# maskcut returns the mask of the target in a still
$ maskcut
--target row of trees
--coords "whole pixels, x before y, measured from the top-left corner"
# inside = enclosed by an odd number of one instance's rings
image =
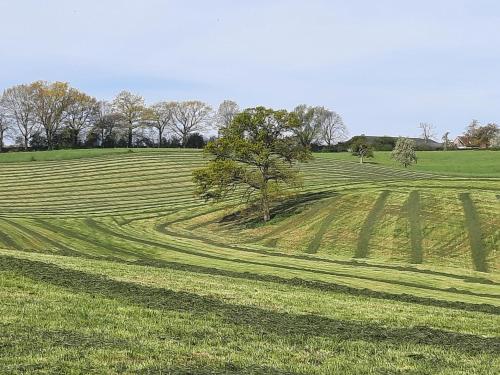
[[[223,101],[215,112],[208,104],[197,100],[180,102],[170,101],[162,101],[148,106],[142,96],[125,91],[120,92],[111,102],[100,101],[63,82],[53,82],[38,81],[30,84],[17,85],[5,90],[0,98],[0,151],[6,137],[11,138],[16,145],[26,150],[30,148],[39,148],[100,147],[133,146],[182,147],[202,147],[208,131],[216,130],[220,136],[222,129],[226,128],[241,111],[237,103],[229,100]],[[301,123],[291,131],[303,146],[309,146],[313,143],[320,143],[330,146],[344,138],[347,133],[345,126],[340,115],[323,107],[312,107],[305,105],[299,105],[293,111]]]

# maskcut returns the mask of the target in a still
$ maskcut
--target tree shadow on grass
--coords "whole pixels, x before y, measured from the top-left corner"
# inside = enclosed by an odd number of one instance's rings
[[[338,194],[332,191],[323,191],[321,192],[314,192],[301,194],[293,197],[276,202],[274,204],[271,208],[271,221],[274,222],[279,221],[300,213],[310,205],[324,199],[330,198]],[[246,208],[232,213],[225,216],[218,223],[228,226],[256,227],[264,224],[261,215],[258,205],[254,204]]]
[[[36,281],[48,283],[76,292],[84,292],[133,304],[146,308],[189,313],[204,319],[211,314],[225,323],[246,327],[270,340],[286,340],[294,344],[305,343],[312,337],[334,337],[339,340],[361,340],[371,342],[384,342],[396,345],[414,344],[433,345],[461,351],[470,354],[488,353],[493,354],[500,354],[500,339],[445,331],[424,326],[408,328],[395,328],[366,323],[339,320],[310,314],[302,315],[267,310],[255,307],[229,304],[218,299],[187,292],[178,292],[167,289],[146,286],[128,282],[116,281],[100,275],[95,275],[80,271],[62,268],[55,265],[37,261],[1,256],[0,270],[14,271]],[[271,335],[279,336],[274,339]]]

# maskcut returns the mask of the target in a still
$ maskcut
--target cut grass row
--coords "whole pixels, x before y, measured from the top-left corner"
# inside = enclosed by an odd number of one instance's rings
[[[89,259],[2,251],[0,266],[0,296],[5,303],[1,305],[2,327],[0,367],[11,372],[55,371],[62,372],[131,372],[150,371],[205,373],[209,371],[217,373],[310,373],[325,374],[339,372],[350,374],[378,371],[384,373],[410,369],[416,372],[428,373],[438,370],[444,374],[455,374],[466,368],[469,373],[494,374],[499,366],[498,316],[490,314],[376,298],[292,283],[284,283],[279,279],[252,278],[252,274],[235,272],[220,273],[207,267],[167,264],[163,268]],[[6,293],[9,286],[16,286],[17,293]],[[37,348],[43,348],[43,356],[36,356]],[[119,354],[134,352],[133,358]],[[23,308],[22,318],[18,313],[21,304]]]

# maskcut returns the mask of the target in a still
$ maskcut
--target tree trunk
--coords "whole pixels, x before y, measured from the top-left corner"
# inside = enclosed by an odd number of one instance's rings
[[[73,141],[73,148],[77,148],[78,144],[78,132],[79,134],[78,130],[74,130]]]
[[[128,134],[128,146],[126,147],[131,148],[132,146],[133,131],[132,124],[129,125]]]
[[[47,146],[47,150],[49,150],[49,151],[53,149],[52,140],[52,133],[47,128],[46,130]]]
[[[163,133],[161,129],[157,129],[159,130],[159,139],[158,148],[161,148],[162,144],[162,133]]]
[[[270,220],[270,206],[268,190],[268,181],[264,178],[264,183],[261,189],[261,209],[263,214],[263,218],[264,222],[266,222]],[[267,174],[267,168],[264,168],[264,176],[266,176]]]
[[[29,146],[29,140],[27,132],[24,136],[24,150],[27,151]]]
[[[263,218],[264,222],[266,222],[270,220],[270,214],[269,199],[266,192],[266,196],[262,198],[262,204]]]
[[[3,150],[3,142],[4,132],[2,129],[0,132],[0,152],[4,151]]]

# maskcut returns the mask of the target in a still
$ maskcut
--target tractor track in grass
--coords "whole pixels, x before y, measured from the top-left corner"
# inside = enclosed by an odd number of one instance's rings
[[[422,237],[423,239],[422,232],[421,223],[420,216],[421,218],[420,207],[420,196],[419,191],[413,190],[410,194],[407,202],[408,216],[410,227],[411,253],[411,257],[410,262],[412,263],[419,264],[423,262]]]
[[[317,253],[319,249],[324,236],[332,224],[337,215],[337,213],[334,209],[332,213],[331,211],[322,221],[318,230],[315,234],[311,242],[310,242],[306,251],[308,253],[313,254]]]
[[[379,195],[376,201],[372,207],[365,220],[362,226],[359,234],[357,246],[354,257],[357,258],[366,258],[369,253],[369,243],[374,227],[381,216],[387,199],[390,193],[390,192],[384,189]]]
[[[476,212],[475,206],[468,192],[459,194],[459,198],[462,202],[465,219],[465,226],[467,230],[469,239],[472,259],[475,269],[482,272],[488,272],[487,254],[487,250],[483,242],[479,218]]]
[[[437,271],[426,269],[419,269],[412,266],[377,264],[369,263],[355,259],[348,260],[332,259],[324,258],[311,255],[301,254],[289,254],[281,252],[264,250],[235,245],[227,244],[198,235],[181,233],[167,228],[173,223],[183,221],[181,218],[177,220],[164,222],[155,226],[155,230],[165,235],[191,240],[195,240],[213,245],[241,251],[293,259],[313,261],[328,264],[333,264],[391,270],[446,277],[461,280],[472,283],[492,285],[500,285],[500,284],[490,279],[483,277],[477,277],[466,275],[459,275],[447,272]]]
[[[310,272],[324,275],[340,277],[350,279],[371,281],[375,282],[416,288],[426,290],[455,294],[470,295],[478,297],[482,297],[500,299],[500,295],[492,294],[480,293],[452,288],[445,289],[411,282],[407,282],[399,280],[391,280],[381,279],[374,277],[359,275],[355,275],[339,272],[330,271],[306,268],[292,265],[286,265],[278,263],[272,263],[242,259],[229,258],[223,254],[213,254],[189,249],[184,246],[173,243],[166,244],[160,242],[142,239],[128,234],[121,234],[99,224],[91,219],[87,219],[88,224],[97,230],[134,243],[139,243],[157,248],[162,248],[166,250],[198,257],[233,263],[247,264],[280,269],[304,272]]]
[[[385,342],[397,345],[414,344],[434,345],[476,354],[485,353],[500,354],[500,339],[495,337],[486,337],[470,334],[452,332],[428,327],[388,327],[371,323],[341,320],[319,315],[290,313],[270,310],[258,307],[235,304],[210,296],[204,296],[193,293],[143,285],[131,282],[115,280],[106,276],[61,267],[49,263],[5,256],[0,256],[0,270],[18,273],[36,281],[64,288],[75,293],[88,293],[152,309],[184,312],[205,318],[207,313],[215,315],[228,324],[237,325],[261,332],[266,335],[270,333],[276,335],[286,342],[295,343],[306,343],[310,337],[327,337],[335,336],[345,340],[362,340],[370,342]]]

